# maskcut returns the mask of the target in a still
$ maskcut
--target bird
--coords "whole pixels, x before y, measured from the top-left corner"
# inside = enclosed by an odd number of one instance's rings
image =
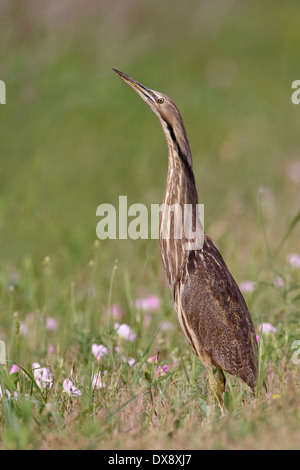
[[[181,327],[194,353],[207,370],[210,388],[217,402],[222,405],[226,382],[225,373],[238,377],[249,386],[252,391],[256,389],[258,377],[258,347],[255,330],[245,299],[219,251],[212,240],[198,223],[198,193],[196,187],[191,150],[181,115],[173,100],[163,93],[150,89],[119,70],[113,69],[116,74],[137,93],[159,119],[166,138],[168,149],[168,168],[164,199],[160,218],[159,241],[161,256],[171,292],[172,298]],[[193,209],[189,211],[191,231],[197,243],[188,243],[185,234],[180,237],[176,231],[183,224],[182,219],[175,220],[177,210],[171,211],[170,206],[184,210],[188,207]],[[169,227],[169,236],[167,236],[166,227]]]

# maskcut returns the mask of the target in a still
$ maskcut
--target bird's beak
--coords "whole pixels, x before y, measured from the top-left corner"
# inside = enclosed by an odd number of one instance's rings
[[[120,77],[123,81],[124,81],[140,95],[143,100],[147,102],[147,100],[149,100],[153,102],[156,102],[156,96],[154,92],[140,83],[135,80],[124,73],[115,69],[113,69]]]

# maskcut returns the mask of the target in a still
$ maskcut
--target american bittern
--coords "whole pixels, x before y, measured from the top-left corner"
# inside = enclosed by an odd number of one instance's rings
[[[210,383],[217,399],[221,402],[225,384],[225,377],[223,371],[239,377],[253,390],[256,385],[258,371],[257,344],[255,330],[247,306],[238,286],[229,271],[221,255],[209,237],[204,233],[201,248],[187,248],[186,240],[182,237],[176,237],[174,233],[175,228],[174,215],[171,223],[172,227],[169,238],[164,236],[162,227],[171,216],[170,207],[176,204],[181,207],[190,204],[193,209],[192,216],[193,220],[192,225],[194,231],[196,226],[196,209],[198,198],[193,170],[191,152],[187,136],[181,116],[174,102],[165,94],[149,89],[120,71],[113,69],[142,98],[158,118],[162,126],[168,144],[168,173],[163,206],[160,223],[160,251],[180,324],[195,354],[208,370]],[[213,375],[213,367],[217,368],[217,373]]]

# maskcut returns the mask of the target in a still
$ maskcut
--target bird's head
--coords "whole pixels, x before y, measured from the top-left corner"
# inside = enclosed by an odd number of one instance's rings
[[[169,149],[169,157],[173,152],[174,147],[184,164],[187,164],[188,169],[192,172],[192,158],[188,140],[180,112],[174,102],[169,97],[162,93],[148,88],[135,80],[124,73],[117,70],[113,69],[130,87],[134,89],[150,108],[158,118],[161,123],[163,129],[166,137]]]
[[[137,94],[141,97],[163,124],[164,122],[171,125],[173,128],[176,127],[176,121],[180,121],[182,124],[182,120],[179,112],[175,104],[169,97],[162,93],[148,88],[127,75],[126,74],[115,69],[113,69],[122,79],[126,83],[137,92]]]

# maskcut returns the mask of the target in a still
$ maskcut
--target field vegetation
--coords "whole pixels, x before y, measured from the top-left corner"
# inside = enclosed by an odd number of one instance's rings
[[[300,107],[291,102],[292,82],[299,79],[299,5],[293,0],[240,2],[236,0],[212,1],[95,1],[25,2],[0,0],[0,79],[6,83],[6,105],[0,105],[0,341],[0,449],[298,449],[300,440],[300,228]],[[205,230],[214,240],[244,293],[259,338],[261,378],[266,380],[267,391],[260,387],[253,396],[245,384],[229,376],[222,409],[211,401],[206,371],[190,350],[178,323],[162,267],[157,240],[97,240],[96,235],[96,207],[104,202],[118,207],[119,195],[127,195],[129,205],[138,202],[147,205],[162,203],[167,170],[167,148],[159,123],[139,98],[112,73],[113,66],[143,83],[172,97],[182,113],[192,149],[199,202],[205,204]]]

